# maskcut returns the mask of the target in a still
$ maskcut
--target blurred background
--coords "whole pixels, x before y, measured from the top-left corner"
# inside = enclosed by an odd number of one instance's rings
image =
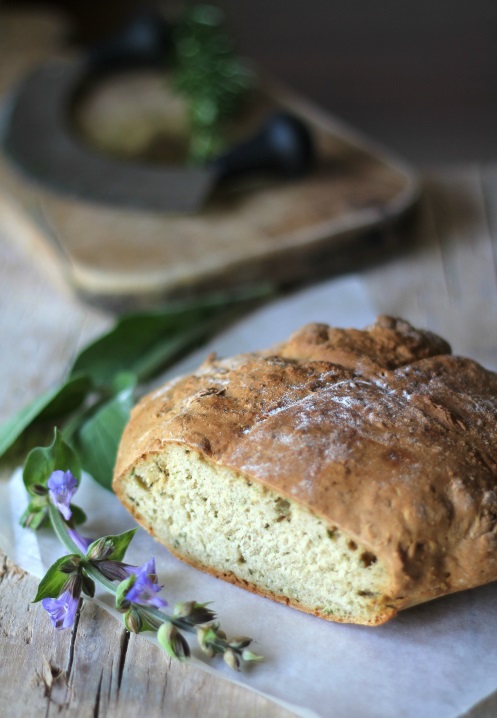
[[[267,72],[281,79],[322,106],[419,166],[450,162],[495,160],[497,153],[497,0],[420,0],[416,2],[349,0],[345,3],[334,0],[222,0],[216,3],[225,10],[228,27],[236,38],[240,52],[255,59]],[[132,0],[59,0],[25,3],[21,0],[4,0],[4,6],[54,7],[64,10],[73,21],[73,39],[82,43],[96,40],[124,21],[139,8],[158,6],[156,2]],[[180,3],[165,3],[166,8],[173,8]]]

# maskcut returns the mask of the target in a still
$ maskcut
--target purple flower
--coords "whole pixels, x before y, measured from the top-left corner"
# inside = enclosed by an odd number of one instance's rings
[[[51,621],[54,627],[59,630],[71,627],[73,625],[79,601],[79,595],[74,595],[69,588],[63,592],[58,598],[47,598],[43,599],[42,604],[45,609],[48,613]]]
[[[133,585],[126,594],[126,599],[133,603],[160,608],[168,604],[164,600],[155,595],[161,590],[162,586],[159,586],[156,571],[154,558],[152,558],[146,563],[137,569],[130,567],[130,573],[136,575],[136,579]]]
[[[89,547],[94,540],[95,539],[85,537],[80,534],[77,530],[68,526],[67,529],[68,534],[72,540],[83,554],[87,554],[86,553]]]
[[[69,470],[65,472],[56,469],[51,475],[48,481],[49,495],[50,499],[60,512],[67,522],[71,517],[71,513],[70,504],[73,496],[77,489],[78,483],[76,479]]]

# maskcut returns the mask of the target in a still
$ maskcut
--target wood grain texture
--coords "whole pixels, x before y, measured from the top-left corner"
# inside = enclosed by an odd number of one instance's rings
[[[170,718],[218,718],[222,716],[284,718],[292,714],[260,696],[227,681],[171,659],[162,651],[138,636],[128,634],[120,623],[91,602],[85,602],[71,631],[55,632],[42,605],[30,603],[36,592],[37,580],[15,567],[0,551],[0,647],[2,658],[0,665],[0,715],[4,718],[30,718],[34,716],[76,718],[134,718],[144,712],[151,718],[166,716]]]

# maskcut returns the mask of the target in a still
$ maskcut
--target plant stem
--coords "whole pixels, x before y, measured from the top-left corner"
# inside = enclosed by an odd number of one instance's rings
[[[182,618],[176,618],[154,608],[149,607],[143,608],[142,609],[144,613],[145,617],[150,617],[152,620],[152,624],[155,624],[157,619],[161,620],[161,623],[165,621],[169,622],[178,628],[184,631],[191,633],[196,634],[196,628],[188,623],[183,622]]]
[[[49,517],[53,528],[57,536],[70,553],[80,555],[78,556],[84,557],[84,555],[70,537],[67,531],[66,525],[59,511],[53,504],[49,503]]]
[[[49,516],[54,530],[57,536],[70,553],[77,554],[82,558],[86,558],[85,554],[81,551],[68,534],[67,527],[60,513],[56,507],[51,504],[49,506]],[[116,591],[115,585],[101,574],[97,569],[87,562],[84,567],[87,574],[109,592],[115,595]]]
[[[54,531],[61,542],[71,554],[75,554],[86,560],[85,554],[81,551],[68,534],[67,526],[59,511],[53,504],[49,504],[49,515]],[[153,625],[157,624],[157,618],[162,623],[166,621],[171,623],[182,630],[192,633],[196,633],[196,629],[189,624],[184,622],[179,618],[175,618],[154,608],[139,606],[140,610],[144,613],[145,617],[149,616]],[[105,577],[88,560],[84,565],[85,572],[102,587],[115,596],[117,588],[115,584]]]
[[[55,533],[61,542],[71,554],[76,554],[84,560],[83,568],[86,574],[107,591],[115,597],[118,588],[114,583],[101,574],[99,570],[88,560],[85,555],[71,538],[65,521],[57,508],[51,502],[48,507],[50,520]],[[169,615],[153,607],[136,604],[131,604],[136,606],[150,625],[158,629],[164,622],[168,622],[182,631],[193,634],[197,633],[197,627],[180,618]],[[217,653],[223,653],[229,645],[227,641],[219,638],[212,642],[211,646]]]

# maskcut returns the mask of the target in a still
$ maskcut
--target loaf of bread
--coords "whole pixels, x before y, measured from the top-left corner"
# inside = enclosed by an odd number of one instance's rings
[[[389,620],[402,608],[497,579],[497,376],[471,360],[450,355],[450,345],[432,333],[417,330],[403,320],[383,317],[363,331],[310,324],[273,349],[222,360],[212,356],[193,374],[173,381],[144,398],[135,409],[122,438],[114,478],[114,491],[136,520],[180,558],[198,568],[257,593],[329,620],[375,625]]]

